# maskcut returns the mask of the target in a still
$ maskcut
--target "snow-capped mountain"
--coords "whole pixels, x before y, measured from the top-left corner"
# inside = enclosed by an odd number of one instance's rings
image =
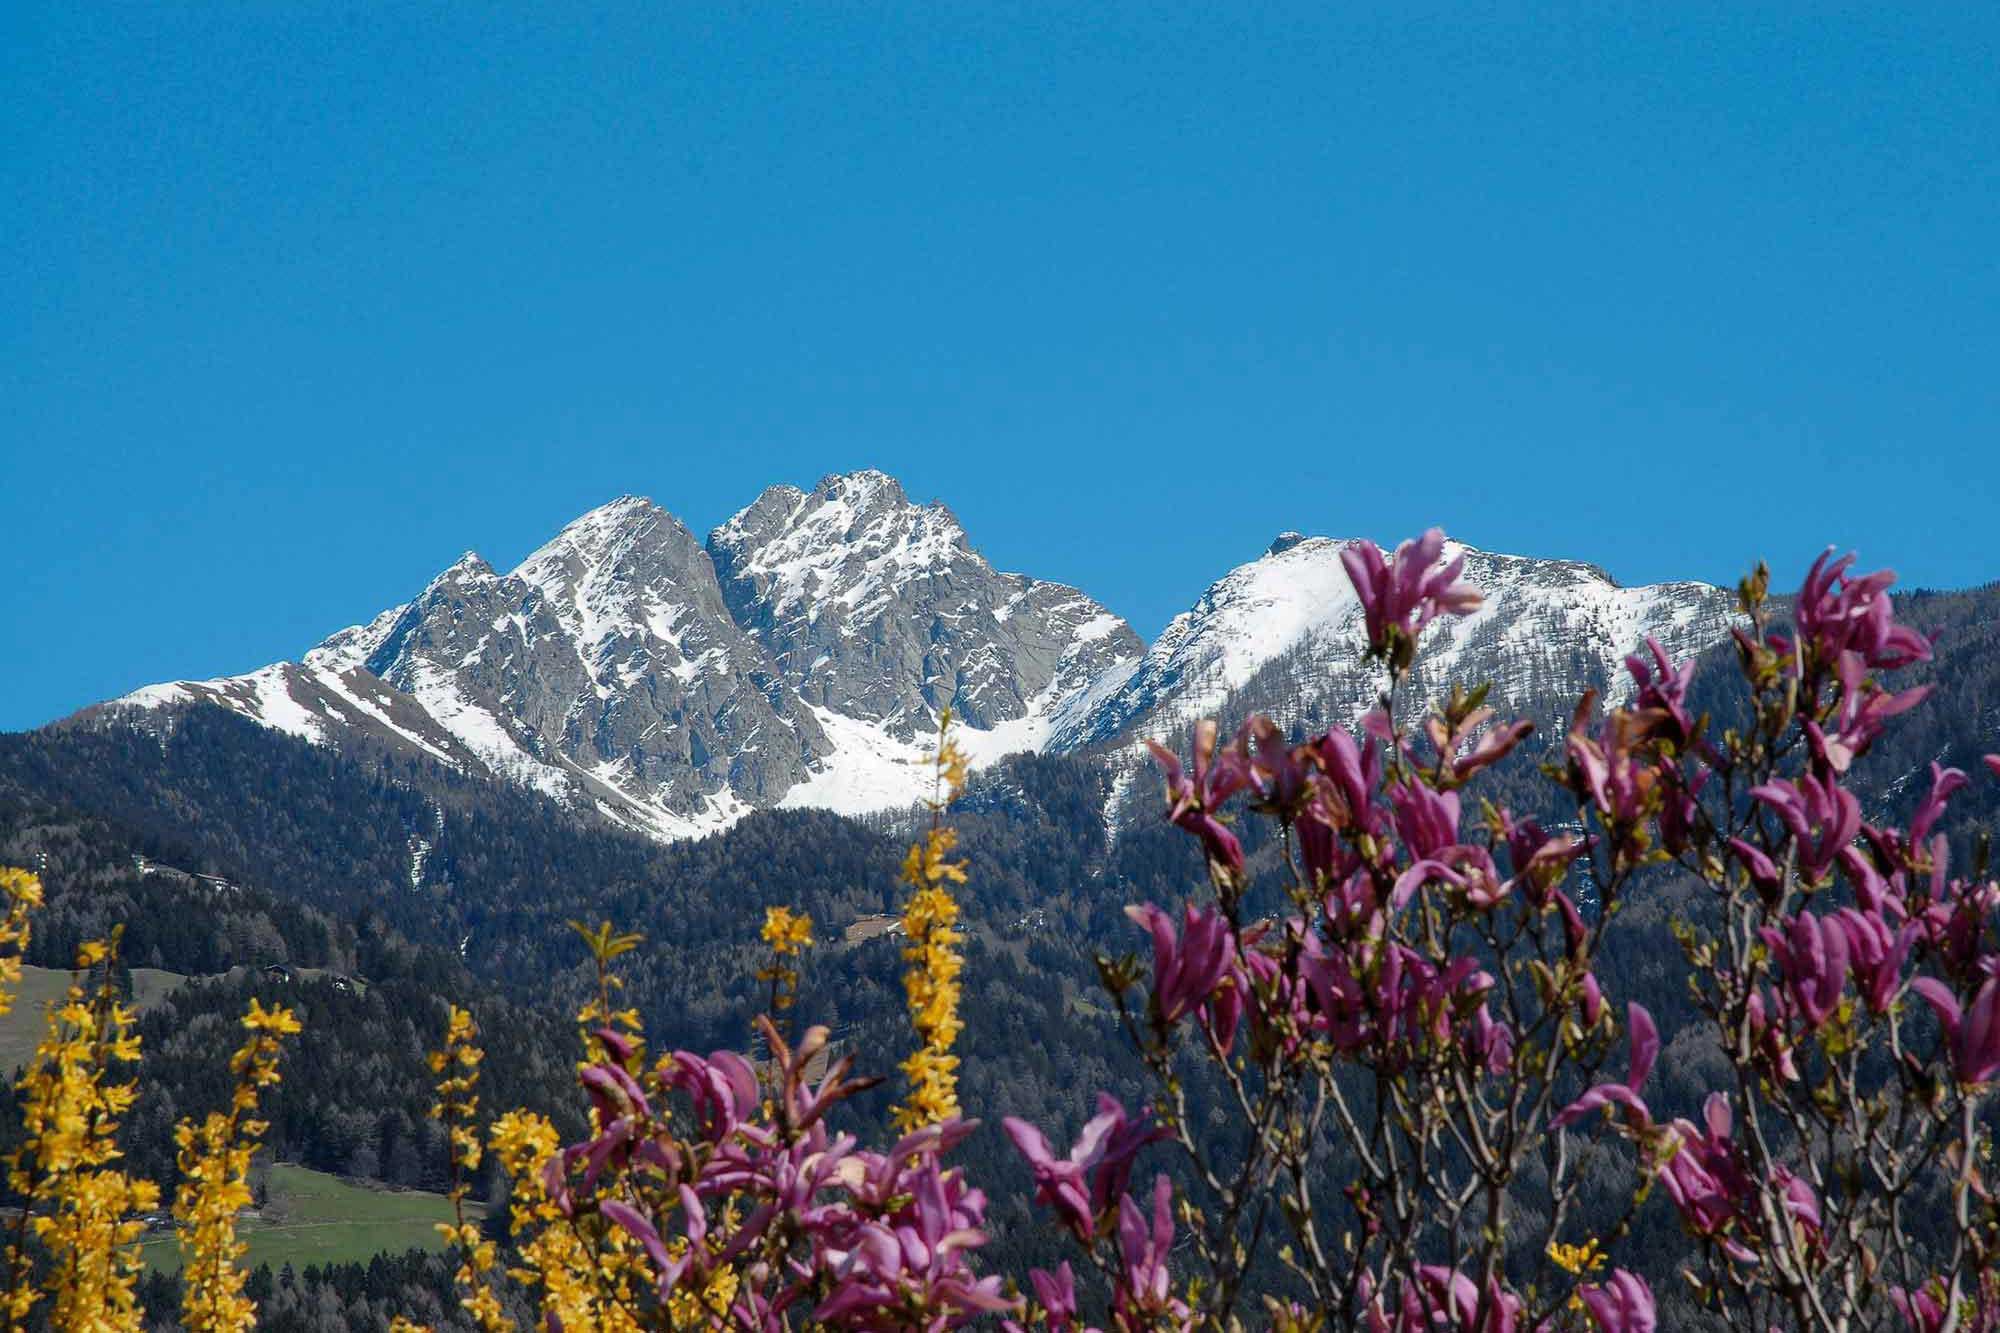
[[[1361,663],[1365,640],[1361,607],[1339,560],[1345,541],[1285,533],[1261,557],[1229,572],[1169,624],[1122,685],[1051,737],[1052,749],[1075,750],[1131,739],[1138,728],[1156,736],[1177,731],[1232,699],[1290,721],[1350,724],[1376,702],[1382,682],[1380,669]],[[1522,708],[1573,697],[1587,686],[1617,697],[1629,681],[1622,660],[1653,635],[1677,658],[1698,652],[1727,635],[1734,596],[1712,585],[1688,582],[1626,588],[1586,563],[1495,554],[1448,542],[1444,558],[1465,557],[1465,579],[1485,592],[1485,604],[1470,616],[1442,618],[1424,632],[1420,659],[1407,687],[1414,703],[1442,696],[1453,682],[1493,681],[1495,699]]]
[[[587,793],[609,814],[674,834],[721,826],[751,807],[773,803],[828,745],[816,721],[788,692],[771,688],[775,669],[759,644],[736,627],[725,608],[712,565],[699,540],[671,515],[648,500],[627,496],[582,516],[505,576],[471,553],[436,578],[416,600],[358,630],[342,631],[306,655],[307,666],[360,667],[410,696],[494,770],[560,798]]]
[[[652,501],[628,496],[583,515],[506,575],[469,553],[407,603],[333,635],[301,657],[242,676],[148,687],[88,713],[108,721],[212,703],[320,744],[386,746],[533,787],[562,802],[669,839],[719,829],[757,807],[813,805],[849,813],[908,806],[928,792],[924,759],[946,705],[976,766],[1018,751],[1103,752],[1129,768],[1139,738],[1178,732],[1196,715],[1261,707],[1295,723],[1349,723],[1373,702],[1380,679],[1359,663],[1361,613],[1339,562],[1342,541],[1286,533],[1266,554],[1219,579],[1147,649],[1124,621],[1079,590],[993,569],[944,504],[912,502],[893,478],[870,471],[827,477],[810,491],[774,486],[702,541]],[[1427,630],[1412,693],[1428,697],[1454,680],[1493,679],[1498,699],[1524,709],[1594,686],[1618,690],[1621,659],[1652,635],[1683,657],[1726,635],[1732,598],[1696,582],[1623,589],[1593,566],[1454,548],[1488,601],[1477,613]]]
[[[776,487],[703,542],[652,501],[626,496],[580,517],[506,575],[471,552],[434,578],[415,599],[332,635],[300,659],[222,680],[146,686],[102,712],[215,704],[320,744],[360,739],[493,774],[666,838],[720,829],[754,808],[803,804],[851,812],[911,805],[928,791],[923,761],[947,704],[976,763],[1043,746],[1049,733],[1137,660],[1144,646],[1124,622],[1076,590],[992,569],[942,504],[914,504],[881,472],[826,477],[811,493]]]
[[[786,485],[771,488],[713,532],[708,541],[732,614],[767,648],[787,683],[806,702],[834,742],[830,754],[781,803],[857,811],[909,804],[926,793],[925,756],[945,706],[964,725],[959,742],[979,765],[1013,752],[1046,749],[1049,737],[1091,706],[1136,664],[1145,646],[1124,621],[1075,588],[998,571],[972,548],[956,517],[942,503],[913,504],[896,481],[878,471],[825,477],[810,493]]]

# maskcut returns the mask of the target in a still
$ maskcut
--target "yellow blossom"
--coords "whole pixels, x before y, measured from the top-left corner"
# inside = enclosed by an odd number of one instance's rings
[[[132,1179],[110,1165],[121,1155],[115,1143],[121,1117],[136,1098],[135,1084],[117,1079],[113,1066],[138,1059],[132,1011],[119,1001],[116,978],[118,929],[108,939],[86,943],[77,954],[77,972],[62,1003],[51,1008],[46,1036],[21,1078],[23,1140],[7,1160],[9,1186],[28,1203],[28,1227],[47,1257],[38,1282],[33,1256],[18,1244],[7,1247],[9,1320],[18,1328],[45,1294],[50,1300],[49,1320],[53,1327],[117,1333],[142,1327],[134,1289],[143,1265],[137,1244],[145,1226],[137,1216],[158,1205],[158,1189],[152,1182]],[[83,974],[102,964],[95,988],[86,991]],[[9,883],[9,895],[26,888],[17,878]]]
[[[42,903],[43,891],[39,877],[24,869],[0,866],[0,897],[4,897],[7,907],[5,916],[0,918],[0,949],[8,950],[0,959],[0,1016],[11,1011],[15,991],[21,980],[22,957],[30,941],[32,911]]]
[[[775,906],[767,909],[765,921],[762,930],[762,938],[780,957],[798,954],[813,943],[812,934],[813,921],[806,913],[795,913],[785,906]]]
[[[932,825],[923,841],[908,849],[901,877],[912,891],[903,911],[906,1005],[920,1045],[901,1065],[909,1090],[893,1114],[898,1127],[907,1131],[956,1117],[961,1112],[956,1095],[957,1057],[949,1052],[964,1027],[959,1017],[962,933],[956,928],[960,909],[948,886],[966,882],[964,861],[950,859],[958,841],[954,830],[941,824],[943,812],[964,788],[966,759],[950,739],[948,709],[942,719],[939,746],[933,761],[938,792],[931,803]]]
[[[1597,1241],[1593,1238],[1580,1245],[1551,1241],[1547,1249],[1547,1255],[1558,1267],[1573,1275],[1584,1275],[1599,1270],[1604,1264],[1607,1257],[1599,1250]]]
[[[173,1209],[183,1255],[183,1326],[193,1333],[233,1333],[254,1327],[257,1306],[241,1293],[248,1275],[237,1265],[248,1247],[236,1237],[237,1215],[253,1201],[248,1183],[251,1161],[267,1123],[252,1118],[260,1089],[280,1081],[277,1066],[284,1038],[302,1030],[291,1010],[281,1007],[266,1011],[255,997],[240,1023],[249,1035],[229,1063],[236,1082],[228,1113],[210,1113],[198,1126],[185,1119],[176,1126],[177,1162],[183,1178]]]
[[[432,1114],[446,1126],[453,1184],[448,1196],[453,1206],[454,1222],[438,1224],[438,1232],[462,1254],[455,1280],[462,1293],[460,1304],[486,1333],[513,1333],[514,1324],[501,1307],[493,1285],[498,1263],[494,1246],[465,1218],[464,1201],[469,1189],[468,1176],[481,1162],[482,1146],[477,1131],[479,1066],[484,1058],[472,1014],[454,1004],[448,1006],[445,1045],[428,1056],[431,1070],[439,1076],[436,1085],[438,1100]]]

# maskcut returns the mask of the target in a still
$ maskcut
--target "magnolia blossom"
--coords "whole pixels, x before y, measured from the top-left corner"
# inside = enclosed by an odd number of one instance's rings
[[[1836,773],[1845,773],[1880,735],[1889,720],[1921,703],[1933,689],[1928,684],[1894,694],[1881,688],[1866,678],[1867,665],[1861,653],[1850,650],[1841,652],[1836,661],[1836,676],[1841,686],[1839,705],[1827,731],[1816,721],[1808,718],[1802,726],[1815,759]]]
[[[1802,911],[1784,932],[1767,926],[1760,935],[1783,971],[1786,991],[1794,1009],[1810,1031],[1822,1026],[1837,1010],[1849,971],[1849,933],[1839,920],[1818,918]]]
[[[1627,1080],[1623,1083],[1605,1083],[1594,1086],[1555,1116],[1551,1122],[1553,1128],[1563,1127],[1599,1108],[1615,1104],[1624,1107],[1629,1121],[1640,1127],[1651,1125],[1651,1114],[1639,1093],[1659,1052],[1660,1040],[1655,1023],[1646,1007],[1635,1002],[1628,1005],[1629,1053]]]
[[[1401,1302],[1392,1319],[1365,1276],[1360,1286],[1361,1299],[1366,1303],[1365,1327],[1369,1333],[1514,1333],[1521,1328],[1522,1301],[1495,1281],[1483,1287],[1466,1274],[1440,1265],[1422,1264],[1401,1285]]]
[[[1086,1124],[1066,1158],[1056,1159],[1041,1129],[1017,1117],[1004,1117],[1002,1127],[1027,1162],[1036,1181],[1036,1199],[1052,1208],[1080,1240],[1093,1235],[1113,1200],[1126,1190],[1139,1149],[1168,1135],[1165,1129],[1152,1124],[1149,1117],[1130,1118],[1122,1105],[1107,1093],[1099,1093],[1099,1113]]]
[[[1644,1279],[1623,1269],[1614,1269],[1604,1284],[1583,1286],[1577,1296],[1601,1333],[1655,1333],[1658,1321],[1654,1295]]]
[[[1376,653],[1392,652],[1394,638],[1412,646],[1419,632],[1439,614],[1466,614],[1483,604],[1483,593],[1461,579],[1463,555],[1441,563],[1445,538],[1442,529],[1432,527],[1419,538],[1400,543],[1392,557],[1386,557],[1371,541],[1359,540],[1342,549],[1341,560],[1361,604],[1369,646]]]
[[[1801,874],[1810,881],[1818,881],[1828,874],[1842,850],[1854,842],[1861,829],[1859,800],[1830,777],[1824,780],[1806,774],[1797,782],[1781,779],[1751,789],[1750,795],[1772,810],[1793,838],[1797,851],[1796,863]]]
[[[1122,1267],[1114,1295],[1114,1305],[1126,1328],[1187,1330],[1193,1327],[1193,1316],[1186,1303],[1174,1293],[1169,1265],[1175,1228],[1172,1219],[1172,1185],[1164,1174],[1156,1178],[1150,1219],[1128,1194],[1119,1200],[1117,1234]]]
[[[1821,661],[1833,662],[1845,651],[1854,651],[1870,669],[1892,669],[1932,657],[1930,641],[1913,629],[1896,623],[1887,590],[1895,581],[1894,572],[1886,570],[1854,578],[1847,573],[1856,557],[1851,553],[1836,560],[1831,546],[1812,565],[1797,596],[1795,615],[1802,644],[1812,645]]]
[[[1151,903],[1126,907],[1126,915],[1151,933],[1154,951],[1154,979],[1151,1002],[1155,1020],[1169,1027],[1205,1003],[1226,975],[1235,955],[1235,939],[1220,910],[1184,905],[1182,930],[1177,937],[1171,916]]]
[[[1849,964],[1862,997],[1872,1012],[1882,1014],[1887,1012],[1901,988],[1903,966],[1921,927],[1912,922],[1895,931],[1877,910],[1841,908],[1829,918],[1844,934]]]
[[[1990,974],[2000,970],[2000,954],[1984,961],[1989,974],[1969,1005],[1962,1007],[1950,988],[1936,977],[1919,977],[1910,984],[1935,1011],[1946,1032],[1956,1076],[1964,1084],[1983,1084],[2000,1076],[2000,977]]]
[[[1146,744],[1166,778],[1169,821],[1200,837],[1209,860],[1239,873],[1243,865],[1243,848],[1234,834],[1216,817],[1222,803],[1251,782],[1248,764],[1238,744],[1216,755],[1218,727],[1212,719],[1196,722],[1192,740],[1192,771],[1184,770],[1178,756],[1150,739]]]
[[[1628,655],[1623,661],[1636,686],[1633,701],[1638,709],[1659,711],[1671,724],[1671,731],[1676,741],[1685,742],[1694,734],[1695,721],[1687,709],[1686,696],[1694,677],[1695,661],[1691,659],[1676,668],[1656,638],[1648,636],[1645,642],[1650,661],[1638,654]]]

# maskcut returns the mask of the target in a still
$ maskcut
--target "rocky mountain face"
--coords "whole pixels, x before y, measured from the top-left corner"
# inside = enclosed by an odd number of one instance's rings
[[[494,770],[563,799],[582,789],[613,817],[673,833],[719,826],[748,808],[771,804],[804,774],[828,741],[810,713],[780,684],[768,654],[730,619],[711,563],[700,541],[670,514],[647,500],[628,496],[581,517],[504,576],[470,553],[432,582],[416,600],[364,628],[339,633],[305,656],[308,665],[359,667],[411,697]]]
[[[870,471],[827,477],[810,491],[774,486],[702,540],[652,501],[627,496],[581,517],[506,575],[469,553],[409,602],[331,636],[300,659],[234,678],[153,686],[84,714],[93,721],[169,725],[174,711],[209,702],[321,744],[388,746],[535,788],[564,803],[671,840],[725,827],[755,808],[807,805],[850,813],[907,806],[928,792],[923,760],[947,705],[976,766],[1016,752],[1102,753],[1129,772],[1141,737],[1179,732],[1195,716],[1261,707],[1295,723],[1350,723],[1373,702],[1379,680],[1359,664],[1361,613],[1339,563],[1342,541],[1286,533],[1262,556],[1220,578],[1148,648],[1122,620],[1079,590],[992,568],[945,505],[913,502],[891,477]],[[1622,657],[1654,635],[1677,657],[1699,652],[1727,634],[1732,597],[1695,582],[1623,589],[1593,566],[1453,548],[1488,601],[1478,613],[1428,630],[1412,693],[1425,698],[1456,680],[1494,679],[1498,698],[1520,709],[1551,705],[1587,686],[1619,691]]]
[[[896,482],[878,472],[825,478],[810,494],[789,486],[773,487],[715,531],[708,541],[731,611],[769,650],[790,686],[811,704],[877,725],[905,741],[931,734],[944,707],[976,730],[1062,712],[1108,672],[1138,657],[1144,646],[1124,621],[1073,588],[997,571],[972,549],[958,521],[942,503],[913,505]]]

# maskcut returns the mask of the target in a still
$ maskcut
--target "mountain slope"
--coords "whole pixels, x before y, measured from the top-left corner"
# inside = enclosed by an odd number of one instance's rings
[[[1377,700],[1382,673],[1361,661],[1365,644],[1361,608],[1338,558],[1347,542],[1286,533],[1264,555],[1226,574],[1164,630],[1126,681],[1053,735],[1049,748],[1065,751],[1128,743],[1141,731],[1154,735],[1176,732],[1196,718],[1212,714],[1239,693],[1255,692],[1255,705],[1290,721],[1308,712],[1331,723],[1351,724]],[[1622,659],[1653,635],[1676,657],[1691,655],[1726,636],[1734,597],[1713,585],[1680,582],[1624,589],[1597,568],[1580,563],[1496,554],[1450,542],[1446,557],[1465,556],[1465,577],[1486,594],[1485,604],[1471,616],[1441,619],[1426,630],[1408,695],[1419,702],[1438,696],[1454,682],[1494,681],[1495,699],[1523,709],[1591,687],[1616,693],[1623,688]],[[1245,711],[1251,702],[1239,699],[1233,712]]]
[[[626,497],[583,515],[504,577],[472,555],[447,570],[391,621],[336,635],[307,657],[308,662],[360,661],[368,671],[411,696],[492,770],[562,799],[592,798],[610,816],[671,836],[718,827],[776,798],[801,777],[827,740],[811,716],[780,688],[765,652],[730,621],[707,553],[679,520],[645,499]]]
[[[725,829],[754,809],[803,806],[852,813],[907,807],[929,793],[927,758],[942,711],[952,709],[961,746],[978,768],[1013,753],[1105,753],[1129,771],[1139,737],[1171,735],[1196,716],[1264,709],[1290,724],[1350,724],[1376,699],[1380,673],[1360,661],[1361,615],[1333,539],[1285,534],[1261,557],[1225,574],[1147,649],[1124,621],[1078,589],[994,569],[943,503],[914,503],[892,477],[864,471],[823,478],[812,490],[773,486],[702,540],[652,501],[629,495],[581,516],[506,575],[469,553],[413,599],[330,637],[302,657],[243,676],[149,687],[92,713],[170,727],[174,713],[207,702],[317,743],[399,751],[529,787],[565,805],[668,840]],[[1521,711],[1556,707],[1585,688],[1622,689],[1621,659],[1653,635],[1680,658],[1723,639],[1733,600],[1724,590],[1692,582],[1623,589],[1594,566],[1451,547],[1488,600],[1477,613],[1431,626],[1411,689],[1416,704],[1457,680],[1494,680],[1497,700]]]
[[[928,791],[923,762],[943,707],[952,706],[977,765],[1020,750],[1040,750],[1061,718],[1095,700],[1107,679],[1136,661],[1143,646],[1125,623],[1077,590],[992,569],[943,505],[916,505],[883,473],[826,477],[812,493],[775,487],[704,544],[667,510],[628,495],[578,518],[506,575],[471,552],[433,579],[415,599],[332,635],[301,658],[236,677],[150,686],[86,713],[157,726],[156,717],[208,702],[317,744],[385,746],[506,780],[660,838],[675,839],[725,828],[752,810],[784,804],[855,812],[911,805]]]

